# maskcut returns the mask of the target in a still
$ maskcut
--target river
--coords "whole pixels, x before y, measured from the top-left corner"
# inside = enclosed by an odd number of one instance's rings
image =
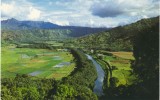
[[[100,65],[92,58],[92,56],[86,54],[89,60],[90,59],[91,60],[96,68],[97,74],[98,76],[95,82],[95,85],[93,90],[95,94],[97,94],[99,96],[103,95],[103,82],[105,73],[104,72]]]

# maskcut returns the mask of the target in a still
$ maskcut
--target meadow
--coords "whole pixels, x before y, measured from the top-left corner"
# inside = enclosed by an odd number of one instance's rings
[[[135,75],[132,74],[131,61],[132,60],[134,60],[133,53],[131,52],[108,52],[112,54],[112,56],[105,55],[104,60],[108,62],[112,67],[112,77],[116,77],[118,79],[117,86],[122,85],[131,85],[136,79]]]
[[[134,60],[133,53],[131,52],[121,52],[123,51],[115,52],[110,52],[102,50],[99,50],[101,51],[97,51],[100,52],[102,55],[103,53],[103,60],[99,59],[98,57],[94,56],[97,61],[101,66],[104,70],[108,69],[108,68],[105,63],[104,61],[108,62],[110,64],[112,71],[112,77],[114,77],[118,79],[118,83],[117,81],[116,86],[125,85],[129,85],[133,84],[136,80],[136,76],[134,74],[133,76],[133,71],[131,67],[131,60]],[[110,73],[108,77],[110,78]]]
[[[120,51],[122,52],[108,52],[110,53],[114,54],[113,55],[123,59],[134,60],[133,53],[134,52],[124,52]]]
[[[73,59],[72,53],[71,55],[69,51],[56,51],[44,49],[40,49],[24,48],[16,48],[15,45],[9,45],[11,46],[7,46],[1,47],[1,71],[1,77],[4,78],[12,78],[16,76],[16,74],[26,74],[32,76],[43,78],[51,78],[60,79],[67,76],[73,71],[75,67],[75,63],[73,61],[74,57]]]
[[[63,43],[55,41],[47,41],[44,43],[51,44],[53,46],[63,46]]]

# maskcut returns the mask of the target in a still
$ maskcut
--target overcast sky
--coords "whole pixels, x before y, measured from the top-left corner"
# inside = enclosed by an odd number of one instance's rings
[[[10,18],[15,18],[18,20],[28,20],[43,21],[47,21],[60,25],[82,26],[97,27],[116,27],[116,26],[128,24],[134,22],[143,18],[148,18],[158,16],[160,11],[159,6],[160,1],[158,0],[1,0],[1,20],[7,19]]]

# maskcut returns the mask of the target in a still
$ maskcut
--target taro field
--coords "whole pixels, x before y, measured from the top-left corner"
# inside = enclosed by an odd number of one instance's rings
[[[134,74],[133,76],[131,65],[131,60],[134,60],[133,53],[131,52],[109,52],[112,53],[112,56],[107,56],[107,54],[104,58],[104,60],[106,60],[112,67],[112,77],[114,77],[118,78],[118,81],[117,86],[122,85],[129,85],[135,82],[133,81],[136,81],[136,78]]]
[[[40,49],[22,48],[15,48],[14,44],[13,46],[9,46],[1,47],[1,77],[4,78],[12,78],[16,76],[16,74],[26,74],[30,76],[34,76],[40,78],[53,78],[57,79],[57,80],[67,76],[73,71],[75,67],[75,63],[73,61],[74,57],[73,59],[72,53],[71,55],[69,51],[56,51],[44,49]]]

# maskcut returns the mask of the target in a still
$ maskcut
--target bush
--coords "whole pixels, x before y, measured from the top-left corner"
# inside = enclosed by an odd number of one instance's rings
[[[111,66],[112,68],[112,70],[116,70],[119,69],[115,66]]]
[[[117,83],[119,82],[118,78],[114,77],[113,77],[109,79],[110,83],[110,87],[117,87]]]

